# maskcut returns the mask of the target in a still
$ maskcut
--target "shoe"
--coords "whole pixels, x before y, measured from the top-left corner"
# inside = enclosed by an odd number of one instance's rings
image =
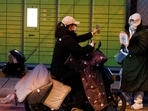
[[[141,109],[143,108],[143,104],[141,102],[140,104],[134,103],[135,104],[131,105],[131,109],[138,109],[136,110]]]
[[[6,97],[1,100],[0,99],[0,103],[4,104],[9,103],[11,103],[14,99],[15,101],[15,95],[13,94],[8,94]]]
[[[72,108],[71,111],[84,111],[82,109],[76,108]]]
[[[118,106],[122,106],[122,102],[121,99],[118,103]],[[126,102],[126,106],[128,106],[132,104],[130,102]]]

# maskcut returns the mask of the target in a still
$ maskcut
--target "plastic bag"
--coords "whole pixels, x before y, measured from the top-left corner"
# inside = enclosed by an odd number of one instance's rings
[[[122,50],[122,48],[114,57],[117,62],[117,63],[121,64],[124,59],[128,54],[127,52],[123,52]]]

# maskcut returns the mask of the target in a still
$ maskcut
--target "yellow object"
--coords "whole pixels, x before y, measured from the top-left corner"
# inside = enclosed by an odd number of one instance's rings
[[[4,78],[5,76],[5,75],[1,70],[0,72],[0,78]]]

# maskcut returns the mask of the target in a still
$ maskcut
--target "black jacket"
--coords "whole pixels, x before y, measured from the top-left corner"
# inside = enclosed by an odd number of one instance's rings
[[[55,45],[52,59],[51,68],[51,72],[55,77],[59,76],[59,74],[64,73],[66,73],[68,69],[69,68],[64,65],[64,64],[66,60],[69,56],[71,54],[78,57],[85,55],[93,51],[95,49],[92,46],[88,45],[87,45],[83,47],[78,44],[78,43],[83,42],[90,39],[92,36],[91,32],[78,36],[77,36],[75,32],[72,32],[67,29],[68,28],[62,27],[60,31],[55,35],[56,37]]]

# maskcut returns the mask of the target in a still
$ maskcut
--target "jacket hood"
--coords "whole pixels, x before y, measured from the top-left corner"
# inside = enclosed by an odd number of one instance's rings
[[[76,37],[77,34],[73,31],[69,31],[66,27],[61,27],[61,29],[55,34],[56,38],[59,38],[65,35],[70,35],[74,37]]]

